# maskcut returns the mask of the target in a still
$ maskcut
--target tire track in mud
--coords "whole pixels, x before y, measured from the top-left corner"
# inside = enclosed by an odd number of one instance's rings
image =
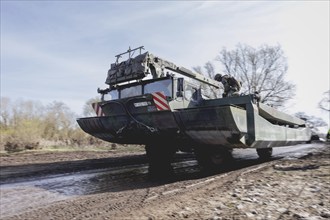
[[[82,172],[90,170],[107,169],[108,167],[121,169],[121,167],[138,165],[147,164],[147,159],[145,154],[141,155],[134,155],[118,157],[110,158],[96,159],[92,159],[73,161],[55,162],[51,163],[31,164],[23,165],[5,166],[1,166],[0,179],[0,184],[13,183],[21,182],[26,181],[33,180],[39,177],[42,178],[46,178],[50,176],[73,173]],[[181,153],[175,155],[174,162],[185,160],[189,160],[194,158],[193,154]]]
[[[114,197],[107,195],[104,197],[98,197],[93,206],[87,207],[83,213],[76,216],[76,219],[92,219],[97,218],[100,216],[107,216],[111,219],[134,219],[135,214],[139,213],[139,209],[151,206],[161,208],[163,203],[170,203],[170,201],[175,201],[175,198],[189,194],[193,197],[193,194],[198,194],[198,191],[217,182],[217,187],[230,184],[238,179],[241,175],[247,175],[251,172],[263,169],[278,162],[279,161],[271,161],[258,165],[254,165],[251,167],[243,168],[240,170],[233,170],[228,173],[218,174],[214,176],[205,177],[200,179],[189,180],[178,182],[163,183],[156,187],[151,187],[144,189],[134,190],[136,191],[121,192],[122,196]],[[80,199],[78,204],[84,203],[84,199]],[[145,211],[144,213],[136,215],[141,216],[145,215]],[[105,213],[100,213],[99,210],[104,210]]]
[[[196,162],[193,157],[185,155],[173,162],[175,174],[172,178],[167,179],[150,181],[147,174],[147,164],[121,166],[104,169],[94,169],[81,172],[65,174],[59,174],[51,176],[45,176],[38,174],[32,181],[30,176],[27,181],[23,182],[21,177],[17,183],[1,184],[1,200],[0,204],[2,218],[13,216],[16,218],[16,214],[27,212],[38,213],[39,207],[46,207],[55,204],[65,204],[78,198],[87,196],[91,198],[88,202],[83,202],[90,205],[79,204],[75,209],[80,210],[84,213],[86,212],[82,210],[91,210],[94,205],[98,206],[101,203],[108,203],[107,201],[89,202],[94,201],[93,196],[99,194],[107,194],[112,196],[108,200],[112,202],[107,205],[108,212],[115,213],[120,212],[123,208],[127,209],[128,203],[130,209],[135,209],[140,207],[154,196],[157,195],[165,196],[171,194],[176,191],[171,191],[175,182],[190,181],[194,181],[202,177]],[[72,208],[72,204],[69,209],[63,206],[63,212],[69,213]],[[56,216],[52,208],[44,214],[52,213]],[[85,213],[81,218],[87,218]],[[201,174],[205,176],[210,174]],[[14,179],[8,178],[12,181]]]
[[[54,168],[53,164],[45,164],[25,167],[19,166],[8,167],[9,172],[1,173],[1,181],[0,188],[1,198],[0,202],[1,218],[5,217],[9,217],[16,214],[34,210],[57,202],[74,199],[81,196],[88,195],[92,195],[103,193],[110,193],[114,194],[129,190],[142,189],[158,185],[153,182],[149,182],[147,174],[148,167],[143,157],[138,157],[138,160],[133,161],[126,161],[130,159],[115,159],[114,161],[120,161],[110,168],[104,168],[102,167],[112,165],[113,160],[109,163],[104,163],[103,159],[95,163],[88,161],[81,161],[77,163],[75,169],[81,170],[83,168],[90,167],[94,169],[69,173],[61,173],[65,171],[71,171],[72,168],[67,169],[67,164],[59,163],[65,167],[60,167],[57,163]],[[191,155],[180,155],[175,158],[181,166],[186,161],[191,159]],[[125,201],[115,202],[112,209],[117,210],[131,200],[129,195]],[[53,175],[44,175],[44,172],[39,173],[40,168],[45,171],[52,168]],[[27,171],[17,178],[15,174]],[[140,201],[144,200],[147,195],[142,195]],[[126,165],[131,163],[135,165]],[[137,195],[134,199],[138,199]]]
[[[183,194],[197,188],[202,187],[206,184],[220,179],[227,178],[228,168],[221,170],[221,172],[225,172],[218,177],[212,177],[212,175],[217,175],[219,171],[214,171],[210,177],[203,177],[211,174],[207,174],[199,173],[196,161],[185,161],[183,162],[174,163],[175,169],[175,175],[173,179],[165,180],[148,181],[148,178],[146,174],[147,167],[145,167],[145,172],[126,175],[118,171],[119,176],[115,176],[115,180],[111,184],[105,191],[98,191],[94,194],[84,193],[80,196],[76,196],[64,198],[58,200],[54,200],[39,204],[40,207],[49,205],[53,207],[52,202],[57,202],[57,205],[62,206],[61,213],[65,213],[67,219],[73,208],[75,214],[71,217],[88,219],[89,217],[91,219],[98,215],[100,211],[104,209],[108,213],[115,215],[118,213],[122,213],[122,210],[130,210],[137,209],[153,201],[151,200],[163,200],[171,196]],[[24,209],[18,210],[13,210],[6,215],[9,217],[17,211],[22,212],[31,211],[31,213],[41,213],[38,209],[29,206]],[[49,209],[45,212],[44,208],[41,209],[43,214],[52,213],[52,216],[57,216],[57,213],[53,213],[53,208]],[[186,169],[195,170],[194,176],[186,174]],[[105,197],[94,197],[95,194],[101,194],[106,195]],[[104,182],[100,177],[97,181]],[[48,188],[46,192],[54,190]],[[239,165],[245,167],[247,164]],[[47,187],[44,186],[41,188],[46,189]],[[247,163],[251,166],[251,162]],[[252,164],[256,163],[254,160]],[[66,204],[71,203],[69,206]],[[14,216],[15,218],[19,216]]]
[[[37,177],[44,177],[48,175],[65,174],[69,173],[73,173],[81,171],[91,170],[102,169],[110,167],[118,167],[132,165],[147,163],[146,155],[131,155],[133,156],[128,156],[112,158],[94,159],[83,160],[75,161],[55,162],[51,163],[35,164],[22,165],[12,166],[1,166],[0,179],[0,184],[8,183],[13,182],[19,182],[31,180],[35,179]]]
[[[231,164],[209,172],[201,172],[192,154],[177,155],[174,164],[174,174],[171,178],[159,180],[152,180],[148,179],[146,159],[141,156],[133,164],[125,163],[131,157],[118,159],[110,158],[110,163],[104,163],[104,159],[96,160],[79,161],[76,168],[79,172],[67,173],[63,172],[71,170],[65,162],[57,170],[53,170],[53,175],[45,175],[46,169],[51,169],[53,164],[42,164],[44,171],[36,174],[30,165],[28,177],[22,175],[15,179],[15,174],[23,170],[11,167],[12,171],[1,175],[1,181],[9,184],[0,184],[1,198],[1,219],[43,219],[51,217],[53,219],[92,219],[99,216],[113,216],[119,218],[123,215],[154,203],[161,203],[170,200],[174,197],[195,192],[210,184],[215,183],[225,185],[237,180],[240,175],[245,175],[272,164],[282,157],[273,158],[274,161],[263,161],[256,159],[236,159]],[[84,171],[83,168],[91,168]],[[2,179],[7,175],[8,179]],[[104,167],[115,164],[111,167]]]

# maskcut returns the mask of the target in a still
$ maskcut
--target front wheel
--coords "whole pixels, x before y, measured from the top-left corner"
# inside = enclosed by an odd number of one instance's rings
[[[271,148],[261,148],[256,150],[258,155],[260,159],[270,159],[272,155],[273,149]]]
[[[170,146],[150,144],[145,146],[147,158],[149,163],[149,167],[148,171],[150,176],[153,177],[160,178],[158,177],[164,178],[173,173],[173,169],[171,163],[174,155],[176,151],[176,149]]]
[[[232,160],[232,155],[231,150],[227,149],[221,149],[213,148],[215,149],[205,147],[195,148],[195,155],[197,160],[200,167],[204,169],[213,169],[217,168],[226,163]]]

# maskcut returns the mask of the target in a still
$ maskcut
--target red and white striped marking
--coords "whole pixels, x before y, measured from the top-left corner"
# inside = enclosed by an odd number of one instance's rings
[[[92,106],[94,110],[95,111],[97,116],[105,116],[105,115],[102,110],[101,106],[97,103],[92,103]]]
[[[170,108],[168,102],[167,102],[165,94],[162,92],[154,92],[156,93],[152,93],[153,99],[155,104],[158,111],[165,110],[170,110]]]

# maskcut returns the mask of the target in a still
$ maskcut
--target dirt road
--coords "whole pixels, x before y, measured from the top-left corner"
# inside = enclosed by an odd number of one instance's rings
[[[326,219],[330,219],[330,145],[323,143],[315,143],[307,146],[303,145],[284,151],[278,151],[270,161],[259,161],[253,153],[242,154],[238,151],[234,153],[235,159],[232,164],[224,166],[220,169],[211,173],[202,172],[198,167],[193,155],[189,154],[178,154],[173,165],[175,173],[172,177],[164,180],[152,180],[148,179],[146,159],[144,154],[131,155],[112,155],[108,153],[76,152],[72,153],[24,154],[0,158],[1,171],[0,176],[0,219]]]

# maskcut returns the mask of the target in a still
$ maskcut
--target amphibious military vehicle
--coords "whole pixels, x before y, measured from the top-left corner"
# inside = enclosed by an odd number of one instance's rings
[[[220,90],[219,82],[194,72],[147,52],[142,53],[143,47],[138,47],[116,56],[116,61],[111,66],[106,79],[107,89],[97,89],[101,96],[101,101],[92,105],[98,116],[77,119],[78,124],[86,132],[100,139],[114,143],[129,144],[142,144],[146,146],[146,151],[149,162],[149,171],[161,170],[165,171],[171,169],[171,159],[175,152],[179,150],[185,152],[194,152],[201,166],[206,167],[215,165],[230,157],[230,153],[233,148],[255,148],[261,158],[271,157],[273,147],[285,146],[309,141],[311,137],[311,130],[305,126],[304,121],[279,111],[258,101],[254,94],[235,97],[217,98],[211,98],[207,92],[210,86]],[[120,58],[125,55],[129,56],[127,60],[119,62]]]

